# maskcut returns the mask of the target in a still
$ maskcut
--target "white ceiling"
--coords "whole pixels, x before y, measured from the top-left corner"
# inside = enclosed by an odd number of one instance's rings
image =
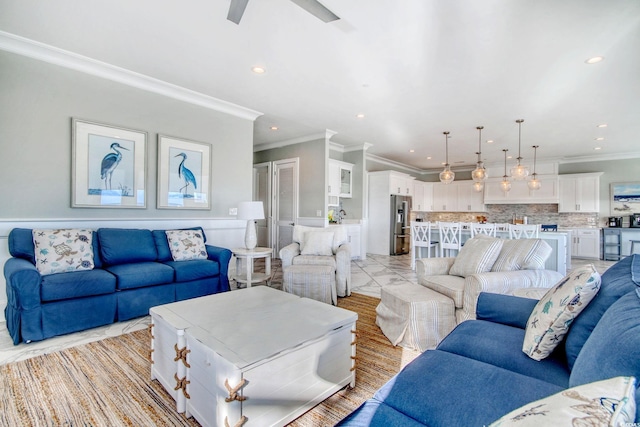
[[[484,125],[482,152],[487,162],[502,162],[502,148],[518,153],[518,127],[514,120],[522,118],[522,154],[525,165],[533,159],[532,145],[539,144],[538,158],[565,161],[640,157],[640,0],[320,0],[342,19],[327,25],[288,0],[250,0],[239,26],[226,19],[230,0],[113,0],[107,1],[65,0],[0,0],[0,30],[102,61],[264,113],[255,123],[254,140],[255,145],[293,139],[330,130],[338,132],[331,140],[345,146],[371,144],[370,153],[422,169],[440,169],[445,156],[443,131],[450,131],[449,162],[454,166],[474,164],[478,145],[477,125]],[[606,59],[590,66],[584,60],[599,55]],[[255,64],[265,67],[266,73],[258,75],[250,71]]]

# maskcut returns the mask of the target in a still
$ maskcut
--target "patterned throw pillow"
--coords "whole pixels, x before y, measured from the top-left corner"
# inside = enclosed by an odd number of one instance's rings
[[[596,295],[600,288],[601,278],[594,266],[590,264],[573,270],[545,294],[535,306],[528,320],[526,328],[522,351],[534,360],[542,360],[550,354],[561,341],[569,329],[571,323]]]
[[[466,277],[473,274],[488,272],[490,271],[500,252],[503,245],[504,239],[490,238],[475,238],[467,240],[457,256],[454,263],[451,268],[449,274],[457,276]]]
[[[34,229],[32,232],[34,244],[36,267],[40,274],[44,275],[85,270],[92,270],[94,267],[94,258],[92,242],[93,234],[91,230],[81,229]]]
[[[334,232],[318,231],[306,232],[304,240],[305,242],[301,252],[302,255],[333,256],[332,245],[334,238]]]
[[[198,230],[167,230],[166,233],[172,257],[174,261],[181,261],[201,259],[206,259],[208,258],[203,236]]]
[[[489,427],[512,427],[569,426],[617,426],[634,425],[636,403],[635,398],[635,389],[636,379],[632,377],[617,377],[587,384],[568,389],[548,397],[527,404],[505,415],[498,420],[493,422]]]

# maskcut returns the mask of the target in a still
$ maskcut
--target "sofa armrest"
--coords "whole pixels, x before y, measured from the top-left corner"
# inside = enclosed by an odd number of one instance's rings
[[[476,306],[478,295],[482,292],[510,295],[517,289],[535,287],[550,288],[563,278],[563,275],[555,271],[547,270],[516,270],[518,271],[498,272],[491,272],[475,274],[466,277],[465,280],[463,308],[459,321],[471,319],[475,319]]]
[[[350,244],[347,243],[340,245],[336,253],[336,285],[337,295],[341,297],[350,296],[351,292],[350,288],[351,284],[351,249]]]
[[[230,250],[225,248],[209,245],[205,245],[206,247],[208,259],[213,261],[217,261],[220,266],[220,282],[224,290],[225,289],[229,289],[229,281],[228,274],[229,264],[232,254]]]
[[[421,277],[427,276],[440,275],[445,275],[449,274],[449,270],[455,261],[455,257],[441,257],[439,258],[424,258],[416,260],[416,268],[418,279],[419,281]]]
[[[476,312],[476,318],[479,320],[484,320],[525,329],[527,322],[532,311],[538,301],[534,299],[524,298],[511,295],[505,295],[483,292],[478,296]]]
[[[279,255],[281,260],[283,269],[288,266],[292,265],[293,258],[300,255],[300,247],[299,243],[294,242],[284,247],[279,251]]]
[[[41,293],[41,283],[42,277],[34,265],[25,259],[11,258],[6,261],[4,268],[4,273],[6,281],[6,291],[8,299],[8,304],[17,309],[32,309],[41,305],[40,295]]]

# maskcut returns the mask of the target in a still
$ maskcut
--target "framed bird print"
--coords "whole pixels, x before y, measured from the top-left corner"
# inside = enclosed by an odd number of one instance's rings
[[[91,122],[73,118],[72,123],[72,207],[105,208],[146,208],[146,178],[147,132]]]
[[[210,209],[211,146],[210,144],[158,135],[158,182],[157,209]]]

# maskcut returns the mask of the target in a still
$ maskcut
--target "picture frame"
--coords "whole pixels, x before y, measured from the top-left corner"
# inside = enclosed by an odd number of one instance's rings
[[[611,197],[610,206],[610,214],[613,216],[620,216],[640,212],[640,182],[619,182],[610,184],[610,193]]]
[[[146,208],[146,184],[147,132],[101,123],[72,118],[72,208]]]
[[[158,162],[157,209],[211,209],[211,144],[163,135],[158,135]]]

